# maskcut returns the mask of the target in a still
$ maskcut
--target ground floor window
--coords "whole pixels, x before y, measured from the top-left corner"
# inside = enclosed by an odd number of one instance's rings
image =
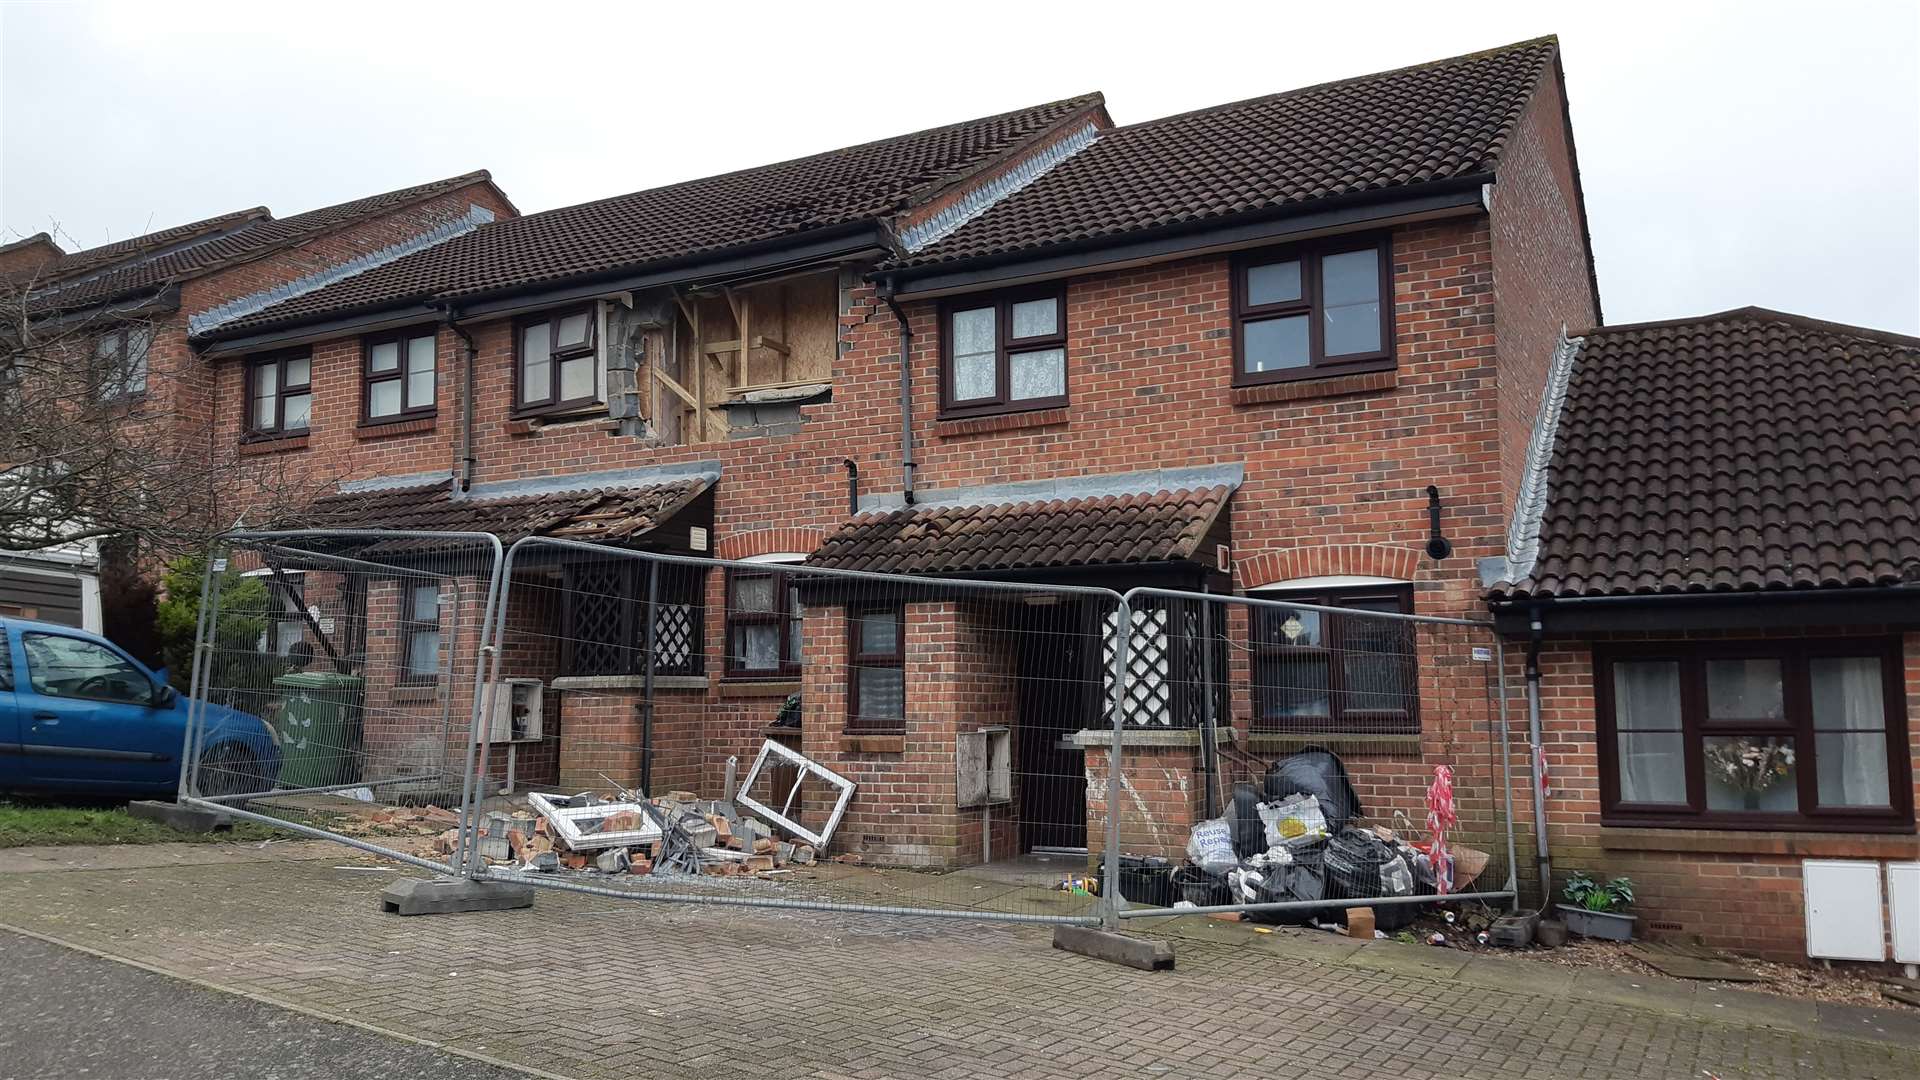
[[[1624,823],[1750,827],[1858,828],[1913,825],[1899,642],[1878,638],[1806,642],[1773,641],[1621,646],[1595,650],[1595,668],[1603,805],[1608,817]]]
[[[1256,729],[1265,731],[1363,733],[1418,733],[1419,717],[1414,622],[1385,616],[1412,613],[1411,585],[1390,584],[1306,591],[1260,592],[1255,597],[1279,603],[1258,605],[1251,610],[1252,679]],[[1356,613],[1350,616],[1318,609],[1348,608]]]
[[[848,731],[904,733],[905,725],[904,604],[854,607],[849,613],[850,662]]]
[[[440,587],[438,583],[407,582],[403,588],[401,634],[401,683],[406,684],[428,684],[437,680],[440,668],[441,625],[440,612]]]
[[[739,569],[728,571],[725,621],[726,643],[726,677],[740,679],[793,679],[799,676],[803,609],[798,597],[798,587],[791,575],[770,566],[766,571]]]

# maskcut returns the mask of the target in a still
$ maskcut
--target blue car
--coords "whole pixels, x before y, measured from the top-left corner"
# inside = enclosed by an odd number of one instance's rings
[[[0,790],[117,796],[172,795],[176,790],[190,701],[157,675],[96,634],[66,626],[18,619],[0,619]],[[267,724],[253,715],[210,703],[205,705],[199,791],[207,796],[269,790],[280,768],[280,755]]]

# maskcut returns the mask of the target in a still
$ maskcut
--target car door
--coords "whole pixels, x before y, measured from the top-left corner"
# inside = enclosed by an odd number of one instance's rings
[[[173,710],[154,708],[156,687],[150,675],[134,661],[99,640],[50,631],[21,629],[18,634],[25,675],[16,679],[15,695],[28,783],[38,786],[77,787],[108,791],[165,789],[176,777],[182,730]]]
[[[21,751],[19,719],[15,706],[14,679],[15,668],[12,652],[11,629],[0,622],[0,791],[25,783],[24,757]]]

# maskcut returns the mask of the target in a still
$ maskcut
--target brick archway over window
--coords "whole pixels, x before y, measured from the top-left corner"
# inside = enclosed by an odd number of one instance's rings
[[[715,556],[720,559],[735,560],[778,552],[813,553],[825,539],[825,530],[814,528],[780,527],[726,534],[715,543]]]
[[[1329,576],[1357,576],[1412,581],[1419,566],[1421,552],[1415,548],[1376,544],[1343,544],[1306,546],[1235,558],[1235,573],[1239,587],[1244,590],[1282,581]]]

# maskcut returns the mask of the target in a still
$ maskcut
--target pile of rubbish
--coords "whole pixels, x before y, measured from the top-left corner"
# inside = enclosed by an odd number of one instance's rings
[[[1259,784],[1237,783],[1226,815],[1194,825],[1186,847],[1187,864],[1171,870],[1171,890],[1174,907],[1292,903],[1301,907],[1247,913],[1255,921],[1298,924],[1347,923],[1350,901],[1438,894],[1435,865],[1427,845],[1410,842],[1388,827],[1357,824],[1363,810],[1340,758],[1330,751],[1315,746],[1273,762]],[[1383,933],[1409,926],[1427,905],[1407,903],[1374,905],[1372,928]],[[1482,869],[1484,856],[1475,867],[1464,859],[1452,867],[1459,890],[1462,871]]]
[[[818,858],[814,845],[779,838],[770,826],[737,810],[730,801],[705,799],[679,790],[651,799],[624,790],[607,799],[590,792],[566,796],[533,793],[527,797],[531,813],[491,811],[479,823],[479,856],[488,865],[536,873],[576,872],[636,875],[659,873],[777,878],[793,873],[790,867],[812,865]],[[435,839],[436,850],[450,855],[458,838],[458,829],[448,829]]]

